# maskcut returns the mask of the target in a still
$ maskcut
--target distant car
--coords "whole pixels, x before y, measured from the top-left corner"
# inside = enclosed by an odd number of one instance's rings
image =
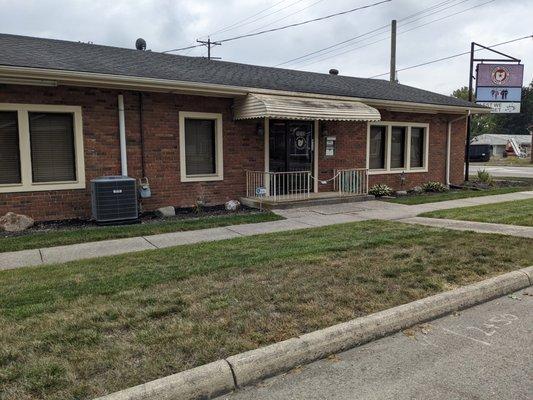
[[[471,144],[470,147],[469,157],[469,161],[474,162],[486,162],[490,160],[492,149],[492,145],[482,144],[477,145],[475,144]]]

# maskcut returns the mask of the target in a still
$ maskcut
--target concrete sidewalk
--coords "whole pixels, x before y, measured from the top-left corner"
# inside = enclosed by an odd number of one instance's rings
[[[425,212],[517,200],[533,199],[533,191],[529,191],[424,204],[411,206],[380,201],[374,201],[305,207],[285,210],[275,210],[277,214],[286,218],[285,220],[239,225],[201,230],[170,233],[140,237],[119,239],[5,253],[0,253],[0,270],[13,269],[23,267],[58,263],[134,252],[175,246],[228,239],[239,237],[309,228],[375,219],[390,220],[456,229],[506,234],[524,237],[533,237],[533,228],[494,224],[485,224],[463,221],[440,220],[414,217]]]

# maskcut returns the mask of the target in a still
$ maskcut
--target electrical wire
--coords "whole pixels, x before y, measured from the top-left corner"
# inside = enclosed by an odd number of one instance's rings
[[[314,22],[320,21],[338,16],[348,14],[360,10],[369,8],[385,3],[391,2],[393,0],[383,0],[378,2],[367,5],[344,11],[332,14],[325,16],[312,19],[284,26],[261,31],[259,32],[241,35],[235,37],[218,40],[219,43],[223,43],[240,39],[259,35],[263,34],[282,30],[307,24]]]
[[[451,59],[470,54],[470,51],[460,53],[456,54],[429,61],[407,67],[401,68],[396,71],[399,72],[435,63]],[[522,37],[495,44],[486,46],[488,48],[492,48],[519,41],[527,39],[533,39],[533,34],[526,36]],[[374,78],[390,74],[388,72],[380,74],[369,77],[370,78]],[[480,51],[487,50],[482,48],[483,49],[475,49],[474,52]]]
[[[398,36],[419,28],[426,26],[433,23],[438,22],[443,20],[454,16],[471,10],[496,1],[497,0],[489,0],[489,1],[482,3],[476,5],[462,10],[439,18],[433,20],[409,29],[399,32]],[[367,44],[338,53],[332,56],[322,58],[303,65],[300,68],[315,64],[322,61],[328,60],[335,57],[349,53],[379,42],[389,39],[391,35]]]
[[[329,54],[342,49],[349,48],[356,44],[368,39],[384,34],[388,34],[388,31],[381,32],[370,36],[368,38],[362,39],[362,38],[371,34],[385,29],[391,26],[388,24],[356,36],[334,44],[284,62],[279,64],[275,65],[277,67],[282,65],[291,64],[295,61],[302,60],[295,64],[298,64],[309,61],[313,58],[319,57],[323,57],[325,54]],[[445,11],[460,4],[471,0],[464,0],[440,10],[432,11],[444,5],[457,1],[458,0],[447,0],[398,20],[400,22],[408,20],[421,14],[433,11],[423,17],[406,23],[405,25],[413,23],[428,16]],[[349,43],[357,39],[361,39],[353,43]],[[378,40],[367,45],[379,42]],[[317,54],[315,57],[311,57],[309,56]],[[391,36],[387,36],[384,40]],[[308,66],[312,64],[304,64]],[[302,59],[307,58],[307,61]],[[324,53],[319,55],[318,53]]]

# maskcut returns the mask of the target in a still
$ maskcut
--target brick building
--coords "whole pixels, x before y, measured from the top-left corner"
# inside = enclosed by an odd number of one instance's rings
[[[396,189],[407,189],[430,180],[457,184],[462,183],[467,114],[488,112],[485,108],[461,100],[387,81],[264,67],[73,42],[0,34],[0,215],[10,211],[26,214],[38,220],[89,218],[91,205],[90,180],[100,176],[125,175],[149,182],[152,196],[142,200],[143,210],[152,210],[162,206],[190,207],[199,201],[209,205],[220,204],[230,199],[253,198],[257,188],[263,188],[270,199],[307,198],[314,193],[365,194],[369,186],[383,182]]]

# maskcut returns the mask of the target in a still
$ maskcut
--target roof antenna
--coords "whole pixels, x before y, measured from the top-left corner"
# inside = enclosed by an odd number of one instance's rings
[[[147,45],[146,41],[142,38],[138,38],[135,43],[135,46],[137,50],[144,51],[146,50]]]

